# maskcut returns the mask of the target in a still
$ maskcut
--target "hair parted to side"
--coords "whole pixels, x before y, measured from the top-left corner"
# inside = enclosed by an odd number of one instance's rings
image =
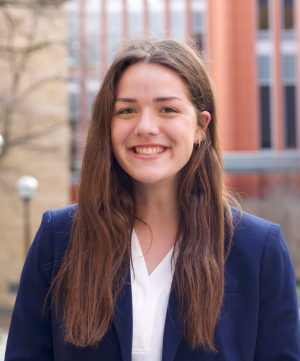
[[[122,73],[130,66],[139,62],[163,65],[180,75],[186,85],[190,98],[199,114],[199,123],[203,130],[204,137],[199,149],[193,151],[190,159],[183,169],[181,184],[178,195],[181,207],[182,217],[176,241],[181,237],[178,256],[172,286],[176,292],[184,327],[184,335],[192,349],[201,348],[217,351],[214,345],[214,331],[219,318],[223,298],[224,278],[225,249],[229,249],[233,233],[232,218],[223,181],[222,158],[217,129],[217,119],[215,99],[212,84],[199,54],[187,45],[168,39],[143,39],[130,41],[124,45],[109,68],[94,102],[92,118],[89,128],[78,188],[78,206],[73,223],[70,241],[59,271],[50,288],[53,293],[53,300],[57,312],[60,298],[63,298],[63,318],[66,341],[80,347],[95,346],[104,336],[111,324],[117,297],[124,286],[128,275],[131,252],[131,234],[136,214],[133,191],[129,175],[120,167],[113,155],[110,134],[111,119],[113,115],[116,85]],[[206,130],[200,113],[205,110],[211,114],[211,120]]]

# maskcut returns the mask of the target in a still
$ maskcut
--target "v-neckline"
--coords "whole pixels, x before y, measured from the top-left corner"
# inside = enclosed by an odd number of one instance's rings
[[[133,244],[133,252],[132,256],[142,258],[143,262],[143,266],[144,272],[142,273],[145,273],[145,269],[148,277],[149,277],[149,281],[154,273],[154,276],[162,267],[166,265],[167,261],[169,263],[168,268],[171,263],[172,256],[174,248],[174,245],[170,250],[165,256],[156,266],[149,275],[148,270],[144,255],[139,241],[136,233],[134,229],[133,230],[133,240],[132,238]]]

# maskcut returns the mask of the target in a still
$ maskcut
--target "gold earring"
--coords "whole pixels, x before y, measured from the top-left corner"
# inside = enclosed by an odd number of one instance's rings
[[[197,151],[200,147],[201,142],[199,138],[198,144],[197,142],[195,145],[195,148]]]

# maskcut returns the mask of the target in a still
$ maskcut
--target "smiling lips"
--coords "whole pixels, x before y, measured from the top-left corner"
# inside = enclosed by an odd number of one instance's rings
[[[134,152],[138,154],[145,155],[155,155],[161,153],[165,150],[165,148],[160,146],[155,146],[157,147],[134,147]]]

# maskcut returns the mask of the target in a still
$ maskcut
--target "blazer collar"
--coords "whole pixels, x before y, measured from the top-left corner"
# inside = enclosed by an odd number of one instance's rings
[[[113,320],[119,341],[123,361],[131,361],[132,351],[132,339],[133,329],[132,304],[131,283],[130,272],[128,273],[125,286],[121,291],[116,303],[115,307]]]
[[[133,328],[132,305],[131,282],[130,273],[129,271],[124,289],[122,290],[116,303],[113,320],[119,341],[123,361],[131,361],[132,353],[132,342]],[[182,337],[183,331],[182,323],[178,313],[178,304],[173,287],[171,292],[166,316],[163,340],[163,346],[162,361],[173,361]]]
[[[182,338],[183,334],[183,326],[182,319],[179,314],[178,304],[174,290],[172,286],[171,293],[169,299],[168,307],[166,316],[164,332],[163,339],[163,346],[162,361],[173,361]]]

